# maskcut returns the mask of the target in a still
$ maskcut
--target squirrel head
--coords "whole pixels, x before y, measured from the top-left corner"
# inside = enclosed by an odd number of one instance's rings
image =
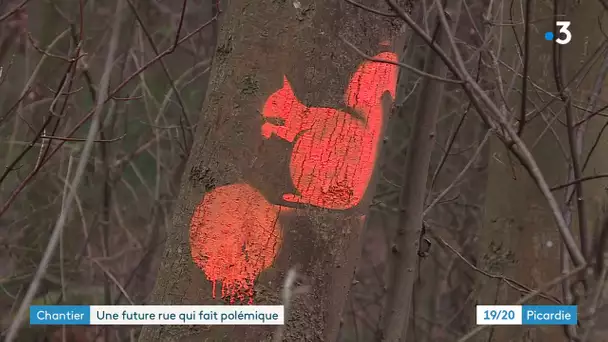
[[[288,119],[297,107],[302,106],[298,101],[289,82],[284,75],[283,82],[283,87],[270,95],[264,105],[262,115],[267,118],[280,118],[284,120]]]

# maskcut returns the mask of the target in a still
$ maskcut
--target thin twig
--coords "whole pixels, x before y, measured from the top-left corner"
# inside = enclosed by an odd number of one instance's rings
[[[190,119],[190,115],[181,94],[178,90],[171,74],[163,58],[160,58],[159,62],[175,94],[182,111],[182,116],[189,131],[190,135],[187,141],[192,138],[193,132],[193,128]],[[131,0],[127,0],[128,5],[135,16],[151,47],[155,54],[159,55],[160,53],[149,31],[146,27],[134,4],[133,4]],[[185,14],[185,10],[188,2],[188,0],[183,0],[182,7],[179,19],[179,28],[178,26],[176,37],[179,37]],[[185,147],[188,151],[190,143],[189,143]]]
[[[100,95],[96,105],[90,129],[88,134],[87,141],[84,145],[68,196],[64,202],[64,206],[61,211],[48,243],[46,250],[38,267],[36,273],[10,326],[6,338],[5,342],[13,342],[17,336],[18,331],[29,307],[37,292],[41,281],[47,270],[56,249],[60,235],[71,211],[71,207],[80,183],[84,175],[93,146],[93,141],[97,135],[100,122],[100,115],[107,92],[110,81],[111,70],[114,62],[120,33],[120,25],[122,21],[123,8],[123,0],[118,0],[116,7],[112,36],[110,43],[102,77],[99,85]]]
[[[0,16],[0,22],[1,22],[8,18],[18,11],[27,4],[30,0],[23,0],[23,1],[10,10],[6,13],[4,15]]]
[[[493,274],[486,271],[476,266],[471,262],[467,259],[459,252],[442,238],[431,231],[431,236],[441,245],[447,248],[466,264],[471,268],[477,272],[486,276],[487,277],[504,281],[508,286],[519,292],[531,293],[533,290],[521,283],[515,280],[505,276],[498,274]],[[553,302],[557,304],[563,304],[558,298],[542,292],[538,294],[541,297]]]
[[[586,264],[585,259],[565,221],[560,208],[532,154],[525,144],[510,125],[500,110],[488,95],[467,71],[466,67],[450,31],[447,35],[454,53],[457,64],[453,62],[447,55],[420,26],[418,26],[406,12],[396,4],[395,0],[386,0],[389,4],[412,29],[418,35],[435,51],[453,74],[464,80],[463,90],[472,101],[479,115],[491,127],[495,127],[497,123],[506,135],[502,137],[508,147],[520,160],[536,184],[547,201],[559,230],[561,236],[571,257],[577,265]],[[445,31],[449,31],[443,7],[439,1],[435,0],[435,4],[440,8],[439,15]],[[497,120],[497,122],[490,121],[490,119]]]
[[[180,40],[176,35],[176,44],[166,50],[139,68],[129,76],[122,81],[119,85],[114,88],[104,100],[103,103],[108,102],[115,95],[119,92],[132,80],[147,69],[157,61],[166,55],[170,54],[174,51],[176,46],[186,41],[206,27],[216,22],[218,17],[217,15],[201,25]],[[52,156],[59,151],[65,142],[60,140],[53,150],[49,153],[41,164],[39,168],[32,170],[16,188],[10,195],[0,208],[0,217],[5,213],[17,197],[30,182]],[[74,126],[69,132],[67,136],[74,134],[78,129],[94,115],[95,111],[91,110],[79,121]]]
[[[135,305],[135,304],[128,294],[125,289],[111,272],[96,259],[94,257],[92,260],[104,273],[107,277],[111,279],[123,295],[131,305]],[[111,301],[110,303],[106,303],[106,305],[111,305]]]
[[[586,207],[584,197],[583,187],[581,182],[575,182],[574,184],[576,199],[580,239],[581,248],[584,256],[587,260],[590,256],[592,243],[591,242],[591,235],[587,223]],[[582,179],[582,171],[579,158],[581,149],[578,145],[579,141],[576,140],[577,133],[577,129],[573,126],[574,122],[571,103],[571,98],[568,96],[565,103],[566,108],[565,109],[566,116],[568,141],[570,149],[570,157],[573,177],[576,179]]]
[[[461,171],[447,187],[426,207],[423,213],[423,216],[426,216],[435,205],[440,202],[441,199],[447,195],[466,173],[474,163],[477,159],[477,158],[483,150],[493,131],[489,130],[488,131],[479,145],[473,155],[465,166]]]
[[[383,16],[390,17],[397,17],[398,15],[394,13],[390,13],[377,10],[359,3],[352,0],[343,0],[351,4],[356,7],[363,9],[366,11]]]
[[[341,37],[341,40],[361,56],[366,59],[370,61],[390,64],[402,67],[418,75],[423,77],[427,77],[434,80],[439,81],[456,84],[460,84],[464,81],[449,79],[434,75],[428,73],[411,66],[404,63],[387,60],[372,57],[366,54],[343,37]]]
[[[86,142],[87,140],[83,138],[58,137],[54,136],[50,136],[42,135],[41,138],[45,139],[54,140],[58,140],[70,142]],[[110,139],[97,139],[92,142],[99,143],[109,143],[118,141],[122,139],[127,135],[125,133],[121,136],[116,138]]]
[[[598,307],[602,301],[602,295],[605,287],[608,280],[608,266],[605,266],[600,274],[599,281],[596,286],[596,290],[593,296],[590,306],[588,310],[588,315],[591,316],[590,320],[582,335],[581,342],[587,342],[589,338],[595,324],[596,318],[594,316],[596,312]]]
[[[528,99],[527,100],[528,77],[529,62],[530,58],[529,54],[530,48],[530,20],[532,9],[532,4],[533,0],[526,0],[525,20],[524,43],[524,56],[522,86],[522,94],[518,134],[520,137],[523,133],[526,122],[526,107]]]
[[[512,305],[522,305],[538,296],[543,292],[562,282],[567,279],[576,275],[580,272],[587,268],[586,263],[577,267],[567,274],[561,275],[549,282],[542,285],[537,289],[529,293],[521,298],[515,303]],[[490,327],[490,325],[480,325],[469,332],[456,342],[464,342],[468,341],[476,335],[482,331]]]
[[[590,180],[598,179],[603,178],[608,178],[608,173],[603,173],[605,174],[600,174],[582,177],[580,179],[576,179],[560,185],[552,187],[550,191],[556,191],[570,186],[575,184],[584,182]]]

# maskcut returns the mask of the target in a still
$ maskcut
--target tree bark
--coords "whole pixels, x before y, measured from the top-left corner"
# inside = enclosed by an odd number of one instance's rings
[[[414,284],[417,277],[419,244],[422,231],[422,222],[427,186],[427,181],[432,151],[435,144],[437,120],[441,107],[446,83],[428,78],[423,78],[417,100],[414,121],[403,173],[403,181],[399,201],[399,223],[389,259],[390,271],[390,280],[383,316],[382,341],[405,341],[408,332]],[[447,73],[447,69],[434,52],[428,46],[424,68],[425,72],[444,78]],[[451,24],[453,33],[459,20],[461,1],[456,0],[448,3],[447,8],[454,13]],[[433,32],[429,33],[436,37],[440,46],[447,51],[448,40],[446,35],[437,24],[438,33]]]
[[[353,86],[353,73],[362,68],[363,59],[339,40],[342,36],[370,55],[389,50],[381,42],[391,41],[399,27],[393,19],[376,16],[341,0],[318,2],[310,0],[280,1],[225,0],[220,18],[218,42],[204,111],[201,115],[193,148],[182,178],[181,188],[151,304],[280,304],[283,280],[289,269],[296,267],[300,282],[309,290],[293,298],[283,338],[288,341],[334,341],[341,323],[341,312],[360,249],[359,240],[371,194],[366,189],[360,198],[356,196],[362,185],[373,190],[375,175],[353,187],[336,188],[335,182],[328,185],[325,197],[318,190],[317,178],[329,179],[331,173],[345,163],[360,171],[352,162],[351,145],[342,159],[324,152],[345,141],[367,141],[370,152],[356,160],[373,168],[378,141],[370,138],[355,127],[371,127],[370,110],[385,115],[390,102],[385,92],[369,104]],[[268,341],[274,332],[271,326],[156,326],[143,328],[139,341]],[[363,77],[378,77],[397,70],[389,64],[376,63],[382,65],[377,74],[362,72]],[[321,143],[327,138],[332,142],[321,146],[309,146],[308,154],[303,153],[306,144]],[[309,169],[294,167],[294,160],[315,166]],[[311,120],[309,116],[324,113],[328,117]],[[385,125],[379,125],[375,138],[381,136]],[[236,263],[241,268],[227,267],[229,261]],[[367,121],[354,123],[361,114]],[[309,130],[318,135],[305,136]],[[361,1],[373,7],[372,1]]]

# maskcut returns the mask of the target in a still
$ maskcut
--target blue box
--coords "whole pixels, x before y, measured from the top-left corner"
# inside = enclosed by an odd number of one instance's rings
[[[577,305],[524,305],[522,308],[522,325],[577,325],[578,321],[577,310]]]
[[[90,306],[79,305],[75,306],[63,305],[34,305],[30,307],[30,325],[90,325]]]

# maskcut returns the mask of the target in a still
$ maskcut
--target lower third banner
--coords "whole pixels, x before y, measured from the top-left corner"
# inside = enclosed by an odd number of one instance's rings
[[[30,306],[30,325],[37,325],[284,325],[284,307],[280,305],[220,305],[198,306],[185,305],[181,306],[169,305],[85,306],[50,305]]]

